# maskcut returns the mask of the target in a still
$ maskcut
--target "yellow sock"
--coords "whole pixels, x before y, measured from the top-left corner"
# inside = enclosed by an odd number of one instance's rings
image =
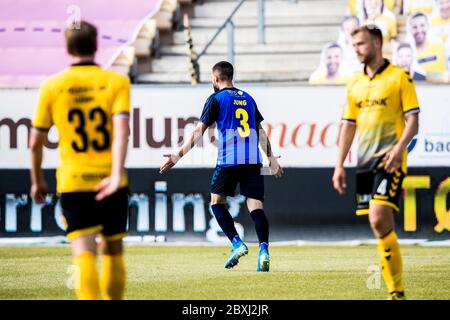
[[[390,293],[395,291],[400,292],[404,292],[402,277],[402,259],[400,251],[400,247],[398,241],[395,231],[391,231],[388,235],[381,239],[378,239],[378,252],[380,256],[381,261],[381,265],[384,278],[386,284]]]
[[[108,300],[119,300],[123,299],[123,295],[125,287],[126,277],[126,273],[124,260],[123,255],[103,255],[103,266],[102,273],[100,281],[100,285],[103,299]]]
[[[75,283],[76,294],[79,300],[96,300],[100,299],[99,279],[96,264],[96,255],[90,252],[85,252],[73,258],[74,263],[78,268],[79,272],[75,273],[78,279],[74,279]]]

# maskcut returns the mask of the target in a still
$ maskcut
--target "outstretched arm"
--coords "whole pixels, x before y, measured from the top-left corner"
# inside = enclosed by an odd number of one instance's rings
[[[274,156],[272,150],[270,140],[267,135],[267,134],[264,129],[261,125],[261,122],[258,126],[259,134],[259,141],[260,145],[263,150],[269,161],[269,166],[271,173],[275,175],[275,177],[279,178],[280,177],[284,174],[284,170],[283,169],[280,165],[278,161],[279,157],[281,156]]]
[[[207,125],[202,122],[199,122],[187,140],[183,144],[177,152],[173,154],[166,154],[163,156],[167,158],[164,164],[160,168],[160,174],[163,174],[169,170],[185,155],[202,139],[204,133],[208,127]]]

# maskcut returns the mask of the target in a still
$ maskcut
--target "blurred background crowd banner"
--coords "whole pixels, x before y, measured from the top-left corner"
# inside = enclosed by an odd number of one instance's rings
[[[319,0],[311,1],[265,0],[262,10],[259,1],[205,0],[132,0],[126,1],[88,0],[51,0],[45,1],[5,0],[0,2],[0,88],[38,87],[44,78],[68,66],[68,58],[64,48],[63,29],[81,18],[93,22],[99,28],[99,50],[97,56],[98,63],[104,67],[129,76],[133,84],[187,84],[209,81],[211,65],[220,60],[234,59],[237,82],[266,83],[270,82],[344,85],[350,76],[363,69],[352,47],[351,32],[363,24],[374,24],[380,28],[384,36],[384,56],[393,63],[409,71],[416,81],[425,81],[433,83],[448,83],[450,76],[450,0]]]
[[[319,66],[311,75],[309,80],[310,84],[345,84],[347,79],[353,74],[363,68],[352,49],[351,34],[358,26],[374,24],[383,32],[384,56],[393,63],[409,71],[416,81],[423,81],[448,83],[450,66],[450,0],[348,0],[347,14],[342,19],[341,26],[335,41],[327,44],[323,48]]]

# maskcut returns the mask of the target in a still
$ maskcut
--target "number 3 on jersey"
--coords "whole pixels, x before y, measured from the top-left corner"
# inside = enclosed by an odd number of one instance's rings
[[[248,137],[250,134],[250,127],[248,123],[248,118],[249,118],[248,114],[246,110],[242,108],[238,108],[236,111],[236,118],[240,120],[240,127],[237,128],[239,135],[244,138]]]

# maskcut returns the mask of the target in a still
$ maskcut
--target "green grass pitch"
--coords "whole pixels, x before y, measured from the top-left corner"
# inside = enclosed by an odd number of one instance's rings
[[[251,245],[249,255],[241,258],[239,265],[232,270],[223,269],[223,265],[229,254],[229,247],[197,246],[161,246],[126,246],[126,260],[128,272],[128,281],[125,299],[176,299],[218,299],[223,300],[248,299],[387,299],[386,287],[381,279],[381,287],[377,289],[377,274],[367,273],[371,266],[377,266],[378,258],[375,246],[345,247],[315,247],[275,246],[271,247],[271,271],[267,273],[256,273],[257,247]],[[67,288],[69,274],[68,269],[71,263],[70,251],[68,247],[0,247],[0,299],[75,299],[74,291]],[[407,298],[412,299],[450,299],[450,249],[445,247],[431,247],[403,246],[404,275]],[[367,282],[372,277],[369,283],[376,288],[368,289]]]

